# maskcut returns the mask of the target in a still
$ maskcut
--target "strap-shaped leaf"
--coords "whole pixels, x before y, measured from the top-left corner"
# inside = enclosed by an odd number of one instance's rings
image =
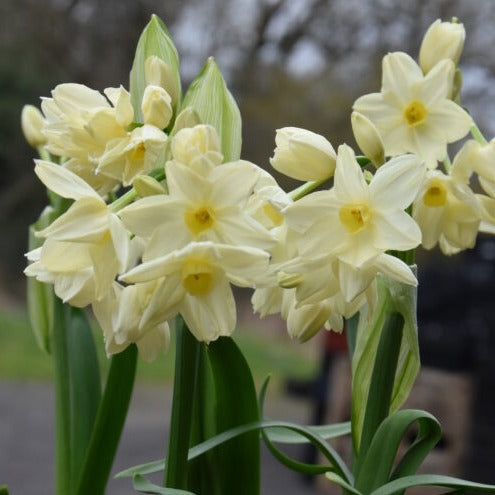
[[[297,432],[283,428],[271,428],[266,430],[266,434],[270,441],[283,444],[305,444],[310,443],[310,440],[306,437]],[[351,432],[350,422],[344,422],[342,423],[327,425],[307,426],[306,429],[326,440],[346,435]]]
[[[392,481],[384,485],[373,491],[370,495],[393,495],[409,488],[425,486],[435,486],[451,488],[458,490],[475,492],[480,493],[495,493],[495,485],[482,484],[464,480],[448,476],[436,475],[413,475],[400,478]]]
[[[65,306],[68,359],[70,378],[70,428],[71,450],[71,478],[73,486],[79,478],[92,432],[101,397],[101,385],[98,358],[91,328],[86,316],[81,309]]]
[[[166,495],[196,495],[189,491],[178,489],[163,487],[153,484],[141,476],[142,475],[136,474],[133,479],[133,488],[137,491],[141,493],[151,494]]]
[[[168,89],[169,93],[173,93],[173,106],[176,107],[181,97],[181,85],[179,71],[179,57],[175,46],[162,20],[157,15],[152,15],[151,19],[144,29],[139,39],[136,50],[132,68],[130,75],[130,86],[131,100],[135,114],[134,120],[141,123],[143,120],[141,108],[142,97],[146,86],[145,75],[145,67],[146,59],[151,56],[156,56],[167,64],[173,89]]]
[[[230,337],[222,337],[210,344],[206,350],[206,355],[211,371],[215,395],[214,416],[216,433],[222,432],[238,426],[259,421],[259,415],[256,392],[250,369],[241,351]],[[217,485],[218,493],[235,493],[239,495],[254,495],[260,491],[260,441],[258,433],[254,430],[234,438],[213,451],[213,462],[219,471],[217,479],[211,482]],[[207,487],[202,487],[201,493],[214,493]],[[208,414],[207,410],[203,409],[203,414]],[[206,400],[205,407],[209,407]]]
[[[196,459],[212,449],[241,435],[262,429],[280,431],[280,429],[290,430],[294,435],[301,436],[305,436],[307,442],[311,442],[312,438],[317,437],[320,441],[325,439],[313,431],[314,427],[307,427],[284,421],[276,421],[264,420],[236,427],[217,435],[202,443],[197,445],[189,450],[189,460]],[[137,474],[145,475],[163,471],[165,464],[165,460],[162,459],[131,467],[116,474],[116,478],[134,477]],[[329,431],[327,438],[334,438],[338,436],[336,432]],[[334,425],[338,431],[342,431],[342,425]],[[349,434],[348,430],[342,434]]]
[[[103,495],[104,493],[127,414],[133,388],[137,358],[137,347],[133,344],[120,353],[113,356],[103,396],[99,407],[85,461],[77,487],[76,494],[81,495]]]
[[[212,125],[216,129],[220,138],[222,154],[223,152],[225,162],[238,160],[241,152],[242,138],[242,124],[239,109],[233,97],[228,89],[220,71],[213,57],[210,57],[197,77],[191,84],[186,94],[181,108],[190,107],[196,111],[203,123]]]
[[[362,462],[358,464],[358,469],[355,474],[356,478],[355,487],[364,494],[370,493],[390,480],[401,476],[413,474],[441,437],[441,430],[438,421],[429,413],[419,410],[403,410],[395,413],[385,419],[376,432]],[[418,422],[418,431],[416,439],[403,456],[392,475],[392,468],[398,452],[400,444],[410,426]]]
[[[262,429],[261,432],[265,444],[276,459],[290,469],[306,474],[321,474],[332,470],[348,482],[352,482],[354,477],[338,454],[333,448],[320,437],[305,429],[301,432],[325,457],[330,463],[328,466],[307,464],[293,459],[277,448]],[[260,414],[263,415],[264,402],[270,378],[267,376],[260,390],[259,397],[259,402]]]

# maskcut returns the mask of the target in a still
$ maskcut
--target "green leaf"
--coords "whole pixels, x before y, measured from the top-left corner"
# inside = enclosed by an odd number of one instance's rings
[[[284,444],[301,444],[310,443],[310,440],[306,437],[295,431],[284,428],[271,428],[266,431],[267,437],[273,442]],[[344,422],[342,423],[329,425],[305,426],[306,430],[311,432],[326,440],[346,435],[351,432],[350,422]]]
[[[145,479],[140,475],[138,474],[134,476],[133,483],[133,488],[138,491],[142,493],[150,494],[169,495],[196,495],[189,491],[171,488],[161,487],[153,484]]]
[[[424,411],[416,410],[403,410],[395,413],[385,419],[376,432],[363,460],[355,473],[356,477],[355,487],[363,493],[366,494],[383,485],[391,479],[414,474],[423,461],[439,440],[441,435],[441,430],[438,421],[430,414]],[[419,429],[415,440],[400,460],[392,475],[392,469],[397,457],[400,444],[411,425],[416,422],[418,423]]]
[[[240,113],[237,104],[228,89],[214,58],[210,57],[197,77],[191,84],[184,98],[181,108],[190,107],[196,111],[203,123],[212,125],[217,131],[220,138],[221,148],[225,162],[238,160],[241,152],[242,138],[242,125]]]
[[[340,476],[337,474],[333,472],[326,472],[325,475],[327,479],[336,484],[344,489],[343,493],[347,493],[347,492],[351,493],[355,495],[363,495],[357,490],[349,483]]]
[[[30,323],[37,343],[41,350],[50,353],[53,319],[53,314],[54,294],[52,285],[40,282],[33,277],[27,277],[27,304]],[[28,249],[30,251],[39,247],[43,244],[43,240],[37,237],[35,233],[47,227],[52,222],[54,209],[50,207],[46,207],[36,222],[29,227],[29,238]]]
[[[268,437],[263,429],[261,432],[265,444],[276,459],[290,469],[306,474],[321,474],[329,471],[333,471],[350,483],[353,479],[352,474],[347,467],[336,451],[320,437],[305,428],[298,427],[297,430],[309,439],[311,442],[326,458],[331,465],[313,465],[305,463],[292,459],[274,445]],[[270,377],[267,377],[262,386],[259,393],[259,403],[260,413],[263,414],[264,402]]]
[[[214,417],[210,416],[215,422],[215,432],[210,431],[209,434],[220,433],[240,425],[259,421],[259,416],[256,392],[250,369],[243,355],[233,340],[229,337],[221,337],[210,344],[206,350],[206,356],[210,367],[214,391],[214,404],[209,402],[209,398],[205,401],[203,413],[209,416],[214,411]],[[254,495],[260,491],[260,441],[258,431],[251,431],[241,436],[237,436],[227,443],[216,448],[212,455],[212,462],[218,471],[218,478],[212,481],[219,484],[216,488],[220,494],[229,493],[235,493],[239,495]],[[206,487],[202,487],[201,493],[215,493]],[[208,410],[211,403],[212,411]]]
[[[137,347],[132,345],[112,358],[104,393],[98,411],[81,475],[75,492],[79,495],[103,495],[109,476],[124,424],[132,393],[135,375],[137,356]]]
[[[370,495],[393,495],[406,489],[415,487],[426,486],[437,486],[451,488],[458,490],[470,491],[482,493],[495,493],[495,485],[482,484],[468,481],[448,476],[436,475],[411,475],[390,482],[373,491]]]
[[[359,453],[361,436],[373,369],[383,327],[388,315],[394,311],[400,313],[404,319],[401,344],[390,403],[390,412],[396,411],[402,404],[408,396],[413,385],[420,367],[416,317],[416,288],[399,283],[380,276],[378,280],[378,304],[371,316],[361,312],[356,345],[352,361],[352,427],[353,442],[355,451]]]
[[[291,439],[286,443],[292,443],[292,439],[301,438],[307,443],[311,442],[311,436],[319,436],[314,430],[320,427],[312,426],[306,427],[287,422],[279,421],[271,421],[265,420],[236,427],[215,436],[204,442],[193,447],[189,451],[189,460],[195,459],[221,444],[227,442],[236,437],[252,431],[257,431],[261,429],[266,429],[269,433],[273,428],[279,436],[281,430],[288,430],[286,438]],[[131,477],[137,474],[145,475],[163,471],[166,461],[162,459],[131,467],[116,474],[115,478],[120,478]],[[320,428],[325,428],[325,437],[320,437],[328,439],[339,436],[338,431],[343,435],[350,433],[350,427],[344,428],[343,425],[349,425],[345,423]],[[307,433],[310,438],[303,435],[303,432]]]
[[[142,122],[143,118],[141,108],[142,97],[146,86],[145,75],[145,64],[148,57],[155,56],[164,62],[168,68],[168,75],[169,82],[165,88],[169,93],[172,98],[172,105],[175,110],[180,102],[181,94],[181,85],[179,71],[179,60],[176,48],[170,36],[166,27],[161,19],[155,15],[151,15],[151,19],[143,31],[139,39],[136,50],[132,68],[130,75],[130,86],[131,100],[135,113],[135,121]]]
[[[101,396],[101,386],[98,359],[91,328],[84,313],[81,309],[65,306],[66,319],[67,345],[70,382],[70,405],[71,471],[72,484],[78,479],[84,462],[87,447],[89,443]]]

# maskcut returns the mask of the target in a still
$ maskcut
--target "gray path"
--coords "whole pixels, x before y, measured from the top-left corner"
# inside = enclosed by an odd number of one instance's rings
[[[4,483],[8,484],[12,495],[49,495],[53,493],[53,391],[51,385],[42,383],[10,382],[0,382],[0,485]],[[163,449],[166,442],[171,396],[171,391],[166,388],[138,384],[135,393],[114,467],[115,472],[133,465],[153,460],[163,456]],[[262,495],[315,495],[319,492],[306,486],[296,474],[279,465],[267,452],[262,452]],[[308,416],[307,405],[284,398],[273,399],[267,403],[267,415],[274,418],[298,421],[303,424]],[[131,495],[135,494],[128,480],[111,480],[106,495]]]

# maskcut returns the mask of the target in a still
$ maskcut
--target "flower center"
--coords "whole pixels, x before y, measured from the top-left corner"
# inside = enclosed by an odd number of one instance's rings
[[[425,120],[428,114],[428,112],[423,103],[417,100],[414,100],[405,108],[404,112],[404,116],[409,125],[412,126],[419,124]]]
[[[214,222],[214,218],[212,210],[206,206],[204,206],[194,210],[189,210],[184,213],[185,222],[194,237],[198,236],[204,231],[212,227]]]
[[[131,153],[130,158],[132,161],[140,161],[144,160],[145,153],[146,149],[144,143],[141,142],[133,149]]]
[[[446,186],[442,182],[442,181],[437,179],[432,181],[423,196],[423,202],[426,206],[435,207],[444,206],[446,202],[447,196],[447,190]]]
[[[187,292],[195,296],[208,294],[214,286],[214,275],[213,267],[206,260],[192,258],[187,260],[182,267],[182,283]]]
[[[270,221],[273,223],[274,227],[277,227],[281,225],[284,221],[284,216],[277,211],[270,203],[265,203],[263,207],[263,211]]]
[[[369,220],[371,215],[369,209],[367,205],[357,204],[351,204],[342,206],[339,211],[339,217],[346,230],[351,233],[355,233],[359,231],[365,227]]]

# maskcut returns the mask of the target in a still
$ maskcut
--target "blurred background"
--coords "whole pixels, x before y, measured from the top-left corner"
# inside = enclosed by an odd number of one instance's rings
[[[173,0],[1,0],[0,13],[3,28],[0,32],[0,179],[0,369],[0,418],[0,484],[9,479],[9,472],[23,462],[1,443],[11,441],[13,430],[2,402],[12,403],[16,380],[42,381],[51,377],[50,359],[37,350],[24,314],[24,267],[28,225],[35,221],[45,203],[45,192],[32,171],[34,153],[24,141],[19,124],[23,104],[39,105],[41,96],[48,96],[57,83],[78,82],[99,90],[121,84],[128,87],[128,76],[139,34],[153,12],[160,16],[168,27],[179,51],[184,89],[191,82],[209,55],[214,55],[240,108],[243,119],[243,157],[268,169],[277,127],[300,126],[325,135],[336,148],[342,141],[354,145],[350,125],[350,110],[359,95],[380,90],[381,56],[392,51],[405,51],[416,58],[424,31],[436,19],[460,18],[468,33],[460,65],[464,76],[462,99],[488,139],[495,135],[495,3],[491,0],[408,0]],[[437,252],[420,253],[419,292],[421,355],[426,368],[412,400],[415,407],[427,408],[442,420],[446,434],[438,450],[441,471],[495,483],[495,433],[492,423],[495,416],[495,359],[495,319],[493,305],[495,277],[495,240],[481,237],[475,250],[447,259]],[[344,384],[349,370],[343,354],[334,355],[335,345],[322,346],[323,335],[303,346],[287,340],[282,322],[274,318],[261,321],[251,315],[247,294],[243,294],[246,304],[239,309],[241,330],[238,337],[255,369],[257,380],[272,369],[280,399],[286,388],[305,405],[292,405],[302,421],[311,421],[319,407],[323,418],[345,420],[349,410]],[[153,366],[142,366],[140,377],[148,383],[170,377],[173,360],[169,356]],[[15,407],[31,409],[36,394],[46,398],[39,388],[25,388],[27,396]],[[281,180],[284,187],[291,188],[294,184]],[[268,347],[258,336],[274,343]]]

